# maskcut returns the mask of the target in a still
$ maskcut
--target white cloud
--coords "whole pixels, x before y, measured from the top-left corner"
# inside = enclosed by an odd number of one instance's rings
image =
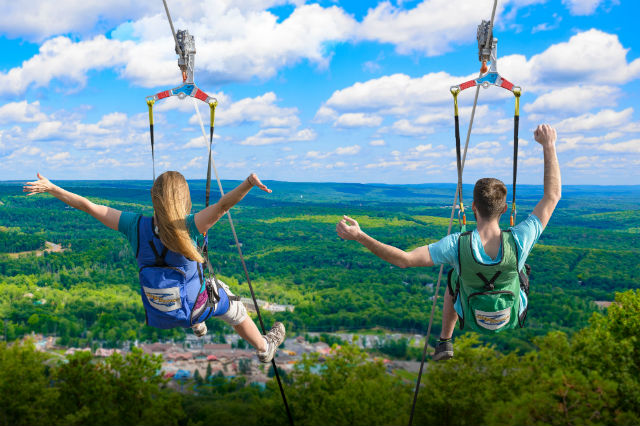
[[[464,165],[465,169],[470,168],[476,167],[476,166],[487,169],[498,166],[500,162],[494,157],[487,156],[483,157],[479,157],[467,158]]]
[[[197,136],[189,140],[184,146],[184,148],[207,148],[208,150],[209,144],[209,140],[202,137],[201,133],[200,135]],[[217,139],[221,139],[220,135],[214,133],[213,138],[214,136],[214,140]]]
[[[384,140],[382,139],[376,139],[369,142],[370,147],[371,146],[384,146],[386,145]]]
[[[352,145],[354,146],[339,147],[335,150],[335,154],[338,155],[354,155],[359,153],[361,149],[362,148],[358,145]]]
[[[65,162],[70,159],[70,153],[68,152],[60,152],[51,156],[47,157],[48,161],[57,162]]]
[[[53,35],[70,33],[89,34],[107,30],[127,20],[139,18],[153,6],[157,9],[157,3],[145,2],[133,2],[129,0],[111,0],[107,2],[79,0],[52,1],[48,0],[31,0],[28,5],[22,2],[14,2],[8,1],[0,3],[0,32],[10,37],[16,37],[25,38],[32,41],[38,41]]]
[[[314,130],[309,128],[305,128],[296,132],[296,133],[289,138],[289,140],[294,141],[308,141],[315,140],[317,136],[317,134]]]
[[[216,125],[225,126],[239,126],[257,124],[263,128],[255,135],[246,138],[239,144],[255,146],[298,141],[313,141],[317,136],[316,132],[310,128],[299,129],[301,122],[298,116],[298,109],[294,107],[290,108],[277,106],[278,98],[274,92],[268,92],[260,96],[244,98],[233,103],[231,98],[223,93],[216,94],[219,98],[219,107],[216,111]],[[195,137],[184,147],[188,148],[208,146],[201,137]],[[185,111],[190,110],[181,106],[179,100],[168,105],[170,109],[179,109]],[[200,124],[195,113],[189,119],[189,124]],[[208,108],[205,104],[197,103],[203,116]],[[189,101],[188,107],[194,108]]]
[[[520,160],[519,159],[519,163],[525,166],[533,166],[545,164],[543,158],[535,157],[529,157],[531,158],[527,158]]]
[[[421,124],[425,125],[430,124],[439,124],[450,123],[452,119],[453,113],[452,111],[446,111],[446,112],[442,109],[439,110],[423,114],[417,117],[415,121],[416,124]]]
[[[24,146],[14,151],[9,155],[4,158],[7,159],[12,159],[16,158],[18,159],[22,158],[26,156],[42,156],[43,154],[42,150],[36,147],[30,146]]]
[[[217,110],[216,115],[216,124],[226,126],[239,125],[249,123],[258,123],[263,127],[299,127],[300,121],[297,115],[298,111],[297,108],[283,108],[276,105],[277,97],[274,92],[268,92],[263,95],[252,98],[245,98]],[[192,120],[196,119],[194,114]]]
[[[593,14],[599,5],[603,0],[562,0],[562,4],[566,5],[572,15],[589,15]]]
[[[257,146],[291,142],[306,141],[313,140],[316,136],[315,132],[311,129],[304,129],[296,132],[295,129],[287,128],[269,128],[260,130],[257,134],[248,137],[239,143],[242,145]]]
[[[405,136],[423,136],[430,133],[433,133],[433,129],[428,127],[418,126],[412,124],[409,120],[405,119],[395,121],[391,127],[391,131],[397,134]]]
[[[459,83],[459,77],[455,77],[443,72],[425,74],[423,77],[413,78],[405,74],[395,74],[357,83],[347,88],[335,91],[326,102],[324,106],[334,110],[347,111],[378,111],[390,114],[403,114],[409,111],[413,106],[422,105],[438,104],[451,101],[451,94],[446,90],[449,86]]]
[[[6,72],[0,72],[0,94],[16,95],[22,93],[29,87],[43,87],[48,85],[53,79],[74,85],[78,88],[85,87],[88,71],[109,68],[118,68],[125,63],[129,54],[129,48],[133,46],[133,42],[122,42],[115,40],[110,40],[101,35],[90,40],[75,42],[68,38],[60,36],[45,42],[40,46],[39,53],[23,62],[21,66],[13,68]]]
[[[242,169],[246,168],[248,163],[245,161],[232,161],[234,162],[230,162],[221,164],[221,167],[224,167],[230,169]]]
[[[518,64],[518,60],[510,57],[504,58],[499,62],[505,76],[511,76],[510,80],[526,86],[527,82],[537,85],[545,85],[580,81],[584,84],[592,83],[621,84],[640,77],[640,58],[628,64],[626,57],[629,49],[625,49],[620,42],[617,35],[606,33],[596,29],[592,29],[574,35],[566,42],[554,44],[541,53],[532,57],[526,64]]]
[[[579,156],[568,162],[566,164],[567,167],[583,169],[593,167],[593,164],[598,162],[599,158],[596,156]]]
[[[525,111],[531,113],[555,112],[566,113],[572,113],[585,111],[597,107],[611,107],[617,105],[617,99],[622,96],[622,91],[617,87],[602,85],[588,85],[586,86],[578,85],[563,88],[551,91],[540,96],[532,103],[524,106]]]
[[[271,78],[279,69],[307,60],[321,67],[327,66],[331,56],[326,43],[348,40],[356,22],[341,9],[335,6],[323,8],[316,4],[301,5],[280,23],[277,16],[267,11],[241,10],[234,5],[215,2],[204,7],[189,20],[176,19],[175,24],[178,28],[187,27],[196,37],[196,81],[206,84],[248,80],[254,77]],[[115,33],[124,32],[131,34],[129,39],[108,39],[102,35],[76,42],[68,37],[61,36],[45,41],[37,54],[19,66],[0,74],[0,93],[19,94],[31,86],[39,87],[48,85],[53,79],[81,87],[86,84],[87,74],[90,70],[112,68],[137,85],[147,87],[178,85],[180,80],[171,35],[163,12],[123,24],[127,31],[118,28]],[[257,8],[270,2],[253,2]],[[184,10],[194,9],[193,4],[187,3]],[[211,22],[216,22],[215,31],[211,30]],[[20,12],[26,15],[22,6]]]
[[[203,166],[205,163],[205,157],[203,156],[198,156],[193,158],[182,167],[184,169],[189,169],[191,168]]]
[[[334,126],[339,127],[345,128],[366,127],[372,127],[379,126],[382,122],[382,117],[376,115],[361,113],[346,113],[339,116],[334,123]]]
[[[501,151],[502,148],[500,143],[495,141],[487,141],[478,143],[474,146],[468,149],[467,153],[468,157],[471,156],[481,156],[494,155]]]
[[[212,3],[202,10],[202,15],[187,22],[175,22],[179,28],[188,27],[196,37],[197,53],[196,58],[197,80],[203,83],[217,83],[248,80],[254,77],[271,78],[281,68],[293,65],[302,60],[307,60],[321,67],[327,66],[330,56],[326,48],[327,43],[348,40],[356,22],[341,9],[335,6],[323,8],[316,4],[298,6],[287,18],[280,22],[277,16],[268,11],[246,10],[217,3]],[[124,71],[126,77],[143,86],[167,85],[176,81],[178,74],[172,47],[173,43],[170,33],[166,29],[166,18],[160,15],[133,22],[133,32],[141,37]],[[211,30],[211,22],[216,22],[215,31]]]
[[[589,145],[600,144],[604,141],[611,141],[624,136],[624,133],[616,131],[612,131],[602,136],[591,136],[587,137],[583,135],[573,135],[569,137],[565,137],[561,136],[558,140],[557,147],[558,152],[563,152],[575,149],[593,149],[597,148]]]
[[[376,162],[365,164],[364,169],[375,169],[379,168],[383,169],[396,168],[407,171],[411,171],[420,170],[429,173],[429,170],[442,169],[441,157],[445,156],[445,147],[441,145],[435,146],[432,144],[421,144],[408,149],[404,152],[397,150],[393,150],[388,155],[383,158],[379,158]]]
[[[513,129],[514,125],[514,118],[503,118],[501,119],[497,119],[492,122],[481,127],[477,127],[473,129],[473,134],[504,134],[508,132]]]
[[[333,156],[354,155],[358,154],[362,148],[358,145],[353,145],[351,146],[339,147],[332,151],[328,152],[308,151],[306,155],[307,158],[318,159],[324,159]]]
[[[335,120],[338,116],[338,113],[334,109],[327,107],[323,105],[318,110],[313,120],[318,123],[324,123]]]
[[[0,124],[7,123],[23,123],[44,121],[48,116],[40,111],[40,105],[39,100],[29,104],[25,99],[24,101],[8,103],[0,107]]]
[[[537,32],[546,31],[552,30],[559,27],[561,20],[562,22],[562,17],[556,13],[552,14],[552,18],[554,18],[554,22],[552,23],[545,22],[537,25],[532,28],[531,33],[533,34]]]
[[[605,151],[619,153],[640,153],[640,139],[635,139],[626,142],[616,143],[615,144],[609,143],[602,144],[598,146],[598,149]]]
[[[616,111],[609,109],[604,109],[594,114],[588,113],[575,117],[571,117],[563,120],[555,124],[557,131],[571,133],[601,129],[606,129],[615,128],[630,121],[633,113],[633,108],[630,107],[621,111]]]
[[[62,121],[47,121],[37,124],[39,125],[28,133],[28,138],[35,141],[40,140],[49,140],[60,136],[63,125]]]
[[[413,9],[407,10],[394,6],[390,1],[383,1],[374,8],[369,10],[358,30],[358,37],[362,39],[394,44],[399,53],[404,54],[419,52],[429,56],[435,56],[451,50],[453,45],[467,43],[471,40],[475,40],[477,23],[482,19],[487,19],[490,12],[484,2],[476,1],[424,0]],[[502,4],[498,5],[497,15],[501,14]]]
[[[550,109],[571,112],[584,111],[585,106],[614,106],[621,91],[611,85],[625,83],[640,76],[640,58],[628,63],[626,59],[627,50],[622,46],[617,36],[593,29],[573,35],[567,42],[555,44],[529,59],[522,55],[511,55],[500,59],[501,74],[532,92],[546,92],[531,104],[524,106],[527,112],[546,111]],[[406,120],[417,111],[422,112],[412,123],[417,124],[446,124],[452,114],[443,107],[450,109],[451,96],[447,88],[476,76],[453,76],[445,72],[435,72],[414,78],[404,74],[394,74],[356,83],[343,89],[335,91],[318,111],[315,118],[319,121],[330,121],[339,113],[370,113],[375,112],[379,115],[397,115]],[[497,123],[477,129],[482,133],[501,133],[509,130],[512,125],[511,119],[503,119]],[[482,94],[483,102],[512,97],[507,90],[488,90]],[[406,121],[396,125],[406,129],[405,134],[419,134],[421,130],[409,128]],[[567,81],[583,81],[583,85],[566,87]],[[470,108],[460,106],[461,117],[468,116]],[[488,105],[480,105],[479,113],[488,110]],[[439,109],[433,107],[443,105]]]

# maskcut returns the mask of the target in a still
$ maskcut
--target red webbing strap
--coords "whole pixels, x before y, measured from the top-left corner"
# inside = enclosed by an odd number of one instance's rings
[[[460,89],[460,90],[464,90],[468,88],[472,87],[476,85],[476,81],[475,80],[471,80],[469,81],[468,81],[459,85]]]

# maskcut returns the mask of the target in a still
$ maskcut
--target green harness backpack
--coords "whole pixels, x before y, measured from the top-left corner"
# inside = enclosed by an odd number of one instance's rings
[[[465,232],[460,235],[458,247],[458,259],[461,272],[460,276],[453,268],[449,273],[448,278],[449,291],[454,296],[454,303],[460,298],[462,309],[462,316],[458,315],[460,330],[467,326],[472,330],[490,334],[517,327],[523,327],[527,313],[527,308],[519,315],[521,302],[520,293],[521,287],[528,296],[529,282],[528,276],[530,269],[527,264],[522,271],[518,271],[518,249],[511,231],[501,231],[502,258],[499,263],[490,265],[481,263],[473,254],[471,237],[472,232]]]

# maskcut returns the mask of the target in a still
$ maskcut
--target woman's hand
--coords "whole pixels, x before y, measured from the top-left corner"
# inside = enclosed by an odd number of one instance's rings
[[[357,240],[360,235],[361,231],[360,227],[357,221],[345,215],[344,215],[342,220],[337,224],[336,229],[338,234],[342,239],[347,240]]]
[[[37,172],[38,181],[27,182],[23,187],[23,192],[27,192],[27,196],[34,195],[40,193],[45,193],[49,192],[55,188],[56,186],[50,182],[47,178],[38,173]]]
[[[268,193],[272,193],[272,190],[268,188],[263,184],[255,173],[252,173],[247,179],[248,182],[253,186],[255,186],[264,191]]]

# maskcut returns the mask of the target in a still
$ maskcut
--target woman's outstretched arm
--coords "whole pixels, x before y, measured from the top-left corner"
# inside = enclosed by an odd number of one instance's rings
[[[38,181],[28,182],[23,186],[23,192],[27,192],[28,196],[40,193],[48,193],[70,206],[89,214],[111,229],[118,230],[118,223],[121,215],[121,211],[102,205],[96,204],[83,197],[63,189],[50,182],[49,180],[38,173]]]
[[[218,202],[209,206],[195,214],[194,220],[197,228],[200,233],[205,233],[232,207],[244,198],[251,188],[255,186],[268,193],[273,192],[262,183],[255,173],[253,173],[239,185],[231,191],[222,196]]]

